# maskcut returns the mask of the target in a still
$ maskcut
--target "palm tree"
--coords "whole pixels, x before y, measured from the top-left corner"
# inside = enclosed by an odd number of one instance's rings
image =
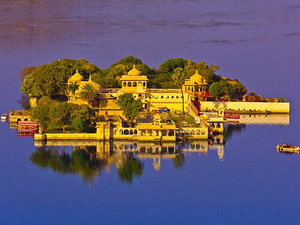
[[[73,97],[73,103],[75,103],[75,93],[77,89],[78,91],[79,85],[78,86],[77,81],[73,82],[71,82],[69,83],[67,88],[69,93],[72,93]]]
[[[174,74],[172,76],[172,80],[173,80],[175,85],[179,87],[181,89],[182,99],[182,110],[183,114],[185,114],[184,107],[184,99],[182,86],[184,83],[184,72],[183,68],[179,67],[174,70]]]
[[[90,84],[89,85],[88,83],[83,86],[82,87],[80,94],[81,94],[82,98],[90,102],[90,101],[94,100],[97,95],[96,89]]]

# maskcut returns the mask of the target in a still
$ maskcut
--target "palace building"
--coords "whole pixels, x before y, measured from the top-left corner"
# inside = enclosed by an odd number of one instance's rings
[[[98,109],[98,113],[101,115],[122,115],[122,113],[116,102],[119,96],[126,93],[131,93],[135,99],[141,99],[144,108],[151,112],[159,110],[169,109],[171,111],[182,112],[182,97],[184,101],[185,111],[190,110],[189,107],[193,107],[194,110],[198,108],[199,110],[199,105],[197,101],[205,99],[207,92],[207,83],[204,77],[199,74],[198,71],[188,79],[186,79],[183,85],[183,97],[180,89],[155,89],[147,87],[149,81],[146,75],[142,74],[134,65],[132,69],[121,77],[121,88],[110,90],[102,90],[100,85],[90,79],[88,81],[84,81],[83,76],[78,73],[78,70],[68,81],[68,85],[76,83],[80,86],[75,92],[75,94],[70,91],[68,95],[69,101],[78,104],[90,104],[93,108]],[[97,92],[96,102],[91,102],[83,98],[81,94],[86,84],[89,84],[93,86]]]

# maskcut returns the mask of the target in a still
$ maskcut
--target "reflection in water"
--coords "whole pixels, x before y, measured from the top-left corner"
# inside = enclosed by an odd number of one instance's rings
[[[122,158],[122,162],[120,166],[118,166],[118,175],[120,179],[126,182],[131,183],[133,179],[134,176],[140,176],[142,175],[143,165],[140,161],[140,160],[134,157],[133,152],[127,152]]]
[[[239,124],[231,125],[233,124],[228,124],[225,129],[223,135],[224,139],[227,140],[231,139],[231,137],[232,137],[234,133],[240,133],[244,130],[246,129],[246,125],[244,124]]]
[[[31,153],[30,160],[32,163],[44,168],[50,168],[55,171],[61,174],[72,174],[79,173],[81,177],[85,180],[91,181],[95,176],[99,175],[101,171],[106,163],[106,159],[99,159],[95,157],[94,158],[96,151],[95,147],[88,146],[83,149],[81,148],[76,148],[71,154],[65,151],[65,147],[61,148],[57,146],[44,146],[40,147],[37,147],[35,152]]]
[[[102,170],[109,171],[112,166],[116,166],[118,176],[122,182],[132,183],[133,179],[142,175],[144,167],[144,161],[152,160],[153,170],[160,171],[162,162],[166,160],[172,160],[174,166],[176,170],[183,169],[186,162],[186,156],[191,157],[196,154],[208,156],[208,150],[216,151],[220,161],[224,161],[224,155],[223,136],[217,136],[208,141],[195,141],[179,143],[171,142],[167,143],[129,142],[122,142],[118,141],[110,142],[88,141],[48,141],[45,146],[45,142],[35,142],[36,150],[30,155],[30,161],[37,166],[44,168],[49,168],[60,174],[78,174],[86,181],[91,183],[94,178],[99,177]],[[66,146],[74,146],[69,152]]]
[[[240,121],[238,121],[242,124],[252,124],[271,125],[288,125],[290,122],[290,115],[288,114],[241,114],[240,117]]]

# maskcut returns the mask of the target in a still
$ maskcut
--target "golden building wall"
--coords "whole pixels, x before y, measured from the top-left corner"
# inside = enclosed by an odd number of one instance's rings
[[[282,102],[278,103],[270,102],[220,102],[202,101],[201,104],[201,110],[204,111],[210,110],[212,111],[216,111],[222,108],[229,110],[235,110],[247,113],[247,112],[266,113],[270,112],[273,113],[289,113],[290,111],[290,103],[286,102],[282,103]]]

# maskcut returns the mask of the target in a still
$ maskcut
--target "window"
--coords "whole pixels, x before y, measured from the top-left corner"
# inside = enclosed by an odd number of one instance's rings
[[[131,82],[128,82],[128,87],[131,87]]]
[[[165,96],[161,96],[161,99],[165,98],[163,97]]]
[[[125,82],[123,82],[123,86],[126,87],[127,83]]]
[[[146,82],[143,82],[143,86],[145,87],[146,86]]]
[[[133,87],[136,87],[137,85],[137,83],[135,82],[133,82]]]

